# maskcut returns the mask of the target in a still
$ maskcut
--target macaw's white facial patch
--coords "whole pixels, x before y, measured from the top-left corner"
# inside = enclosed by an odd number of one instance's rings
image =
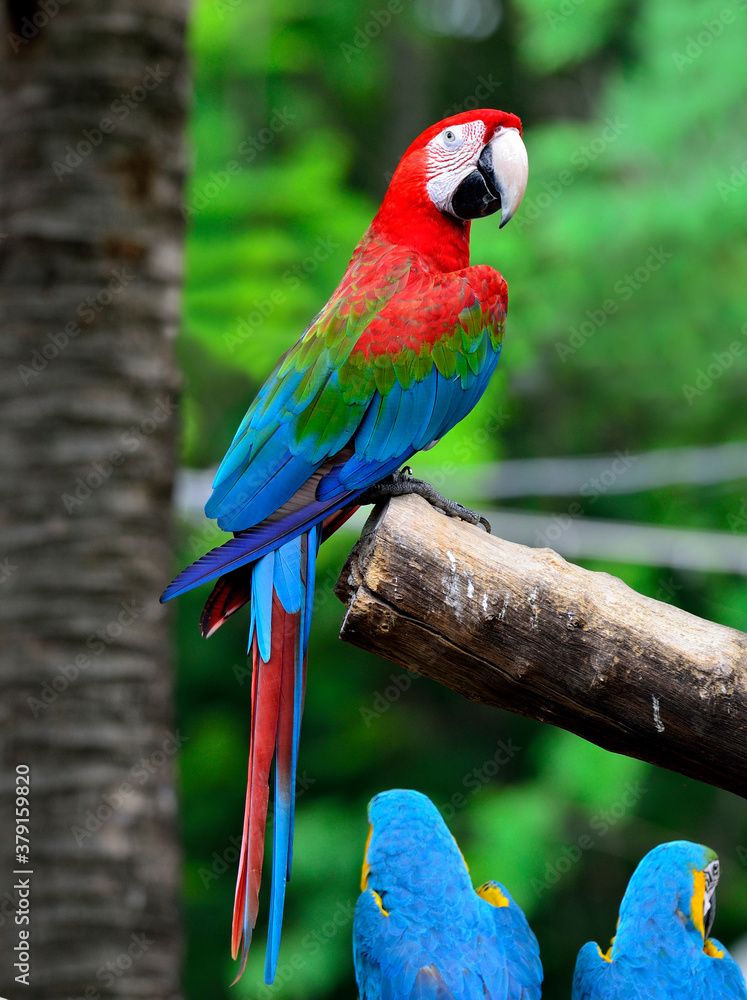
[[[452,195],[462,181],[472,172],[483,149],[486,127],[483,121],[478,120],[446,128],[427,144],[426,174],[428,194],[438,210],[444,212],[449,210]]]

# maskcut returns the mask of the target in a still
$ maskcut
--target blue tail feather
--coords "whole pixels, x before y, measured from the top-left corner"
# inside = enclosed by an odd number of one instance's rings
[[[271,654],[273,572],[274,558],[273,553],[269,553],[257,561],[253,569],[252,580],[251,619],[249,638],[249,649],[255,632],[261,657],[264,662],[268,662]]]
[[[314,566],[318,549],[318,531],[315,527],[276,550],[271,587],[283,605],[283,610],[288,617],[277,623],[282,629],[282,675],[276,741],[274,825],[270,909],[267,947],[265,959],[265,981],[270,984],[274,979],[278,958],[287,881],[290,880],[295,811],[295,788],[303,697],[304,677],[311,611],[313,602]],[[290,608],[283,600],[282,593],[289,594],[294,603]]]

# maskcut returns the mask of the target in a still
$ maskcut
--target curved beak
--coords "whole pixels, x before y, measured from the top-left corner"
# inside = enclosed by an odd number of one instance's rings
[[[704,902],[704,939],[709,939],[715,918],[715,885],[709,896],[707,893]]]
[[[482,151],[474,170],[462,181],[452,196],[449,208],[452,214],[463,220],[469,220],[501,212],[500,229],[514,216],[524,194],[528,178],[528,161],[526,149],[517,129],[501,127]]]
[[[517,130],[513,128],[506,128],[499,131],[485,148],[480,158],[479,165],[492,179],[493,184],[500,195],[501,205],[500,229],[512,218],[519,206],[524,195],[528,180],[528,160],[526,148]]]
[[[716,887],[718,883],[720,871],[718,860],[713,860],[704,870],[705,881],[703,907],[704,938],[707,939],[710,935],[715,916],[716,901],[715,898]]]

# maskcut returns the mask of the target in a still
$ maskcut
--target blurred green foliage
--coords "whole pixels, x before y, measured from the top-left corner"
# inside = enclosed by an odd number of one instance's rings
[[[501,369],[480,407],[439,446],[416,460],[416,469],[461,500],[458,474],[495,458],[589,453],[747,439],[747,350],[747,310],[744,301],[747,157],[744,56],[747,34],[744,0],[682,4],[675,0],[513,0],[439,0],[405,3],[197,0],[192,25],[194,88],[191,139],[194,161],[184,210],[190,221],[181,359],[185,375],[184,462],[199,467],[217,464],[255,391],[276,357],[294,341],[334,288],[405,147],[425,126],[460,109],[496,105],[523,117],[531,174],[525,202],[511,225],[499,233],[491,219],[473,226],[473,261],[496,265],[509,280],[512,305]],[[747,817],[742,800],[596,747],[563,732],[478,705],[338,642],[341,607],[330,592],[353,537],[341,531],[321,552],[301,753],[295,854],[277,983],[263,988],[264,910],[244,979],[230,991],[229,927],[246,776],[250,692],[243,623],[236,619],[206,644],[195,630],[203,594],[182,597],[177,612],[181,727],[191,738],[181,758],[188,997],[351,997],[354,993],[350,939],[370,795],[387,787],[416,787],[435,799],[458,839],[476,880],[502,879],[525,908],[541,943],[548,1000],[568,996],[576,950],[587,940],[608,941],[627,879],[641,856],[659,841],[684,837],[714,846],[724,864],[715,932],[730,943],[747,929]],[[729,531],[747,495],[747,479],[736,483],[602,496],[586,515]],[[741,578],[623,565],[593,565],[620,575],[638,590],[733,627],[747,629],[747,583]],[[179,567],[218,541],[199,526],[184,525]],[[520,502],[537,510],[564,510],[571,498]]]

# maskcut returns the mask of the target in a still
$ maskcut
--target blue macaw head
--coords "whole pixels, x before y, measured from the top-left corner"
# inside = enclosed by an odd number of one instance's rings
[[[473,891],[466,864],[456,843],[435,806],[425,795],[416,791],[395,789],[380,793],[371,800],[368,811],[370,830],[363,863],[361,890],[372,889],[384,910],[407,903],[414,896],[437,906],[453,904],[461,892]]]
[[[680,936],[684,934],[693,947],[711,954],[714,947],[709,940],[715,914],[715,891],[719,876],[719,862],[715,852],[706,847],[685,841],[676,841],[660,845],[649,852],[640,862],[629,883],[621,905],[618,931],[612,950],[613,958],[617,947],[629,949],[635,943],[643,945],[655,935]]]

